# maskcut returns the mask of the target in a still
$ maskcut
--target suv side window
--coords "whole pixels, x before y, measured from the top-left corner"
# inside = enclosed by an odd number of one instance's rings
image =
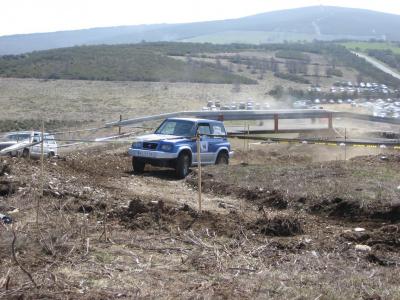
[[[9,135],[8,134],[7,139],[14,141],[18,140],[17,139],[15,135]]]
[[[210,135],[211,133],[210,125],[207,123],[200,123],[198,126],[198,131],[200,135]]]
[[[28,134],[14,134],[9,136],[8,135],[8,139],[15,141],[21,141],[26,140],[30,138],[30,135]]]
[[[212,127],[212,133],[215,135],[226,135],[226,132],[224,126],[220,124],[213,124]]]

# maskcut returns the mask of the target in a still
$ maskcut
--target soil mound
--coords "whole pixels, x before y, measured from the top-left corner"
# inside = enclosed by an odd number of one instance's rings
[[[11,174],[11,169],[10,165],[5,162],[0,162],[0,176],[4,176],[6,174]]]
[[[0,196],[8,196],[14,193],[15,193],[16,189],[15,184],[12,182],[6,180],[2,180],[1,182],[0,180]]]
[[[202,183],[202,192],[211,192],[220,195],[233,195],[239,198],[245,199],[252,202],[260,207],[269,207],[279,209],[286,209],[288,206],[288,202],[280,191],[274,190],[267,190],[263,188],[259,187],[252,187],[247,188],[224,183],[220,181],[214,179],[212,174],[206,173],[203,178]],[[197,187],[197,177],[196,172],[194,172],[187,177],[187,182],[193,186]]]
[[[191,229],[199,230],[204,229],[221,235],[234,236],[239,228],[244,222],[233,212],[226,215],[204,211],[200,213],[185,204],[181,206],[176,207],[168,205],[161,199],[148,199],[136,197],[130,201],[128,208],[120,210],[115,212],[113,217],[119,218],[129,229],[157,229],[167,231],[174,229],[186,230]]]
[[[386,225],[372,231],[358,232],[347,232],[342,234],[342,237],[349,241],[370,246],[375,250],[398,251],[400,247],[400,229],[399,224],[394,224],[390,225]]]
[[[263,234],[270,236],[293,236],[304,233],[302,225],[298,219],[288,216],[275,216],[271,218],[265,217],[267,218],[258,219],[252,227],[256,230]]]

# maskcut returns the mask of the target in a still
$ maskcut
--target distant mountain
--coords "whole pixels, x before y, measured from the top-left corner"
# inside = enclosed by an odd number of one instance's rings
[[[137,43],[143,41],[184,41],[222,43],[251,43],[255,44],[288,41],[311,40],[315,39],[322,40],[351,39],[357,40],[380,39],[395,41],[400,41],[400,15],[390,14],[360,9],[323,6],[313,6],[309,7],[271,12],[237,19],[180,24],[163,24],[113,27],[57,32],[6,36],[0,37],[0,55],[9,54],[18,54],[38,50],[67,47],[78,45],[117,44]]]

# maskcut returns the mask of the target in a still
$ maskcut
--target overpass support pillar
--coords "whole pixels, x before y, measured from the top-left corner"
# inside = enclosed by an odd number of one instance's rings
[[[328,118],[328,127],[329,129],[333,129],[333,114],[331,113],[329,113]]]
[[[274,114],[274,132],[277,133],[278,133],[279,129],[279,116],[278,114]]]

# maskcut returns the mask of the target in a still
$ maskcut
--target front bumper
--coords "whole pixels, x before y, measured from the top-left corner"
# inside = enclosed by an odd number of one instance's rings
[[[176,159],[177,157],[177,153],[172,153],[159,151],[145,150],[129,148],[128,153],[130,156],[137,157],[155,159]]]
[[[229,158],[232,158],[234,154],[234,151],[230,151],[229,154]]]

